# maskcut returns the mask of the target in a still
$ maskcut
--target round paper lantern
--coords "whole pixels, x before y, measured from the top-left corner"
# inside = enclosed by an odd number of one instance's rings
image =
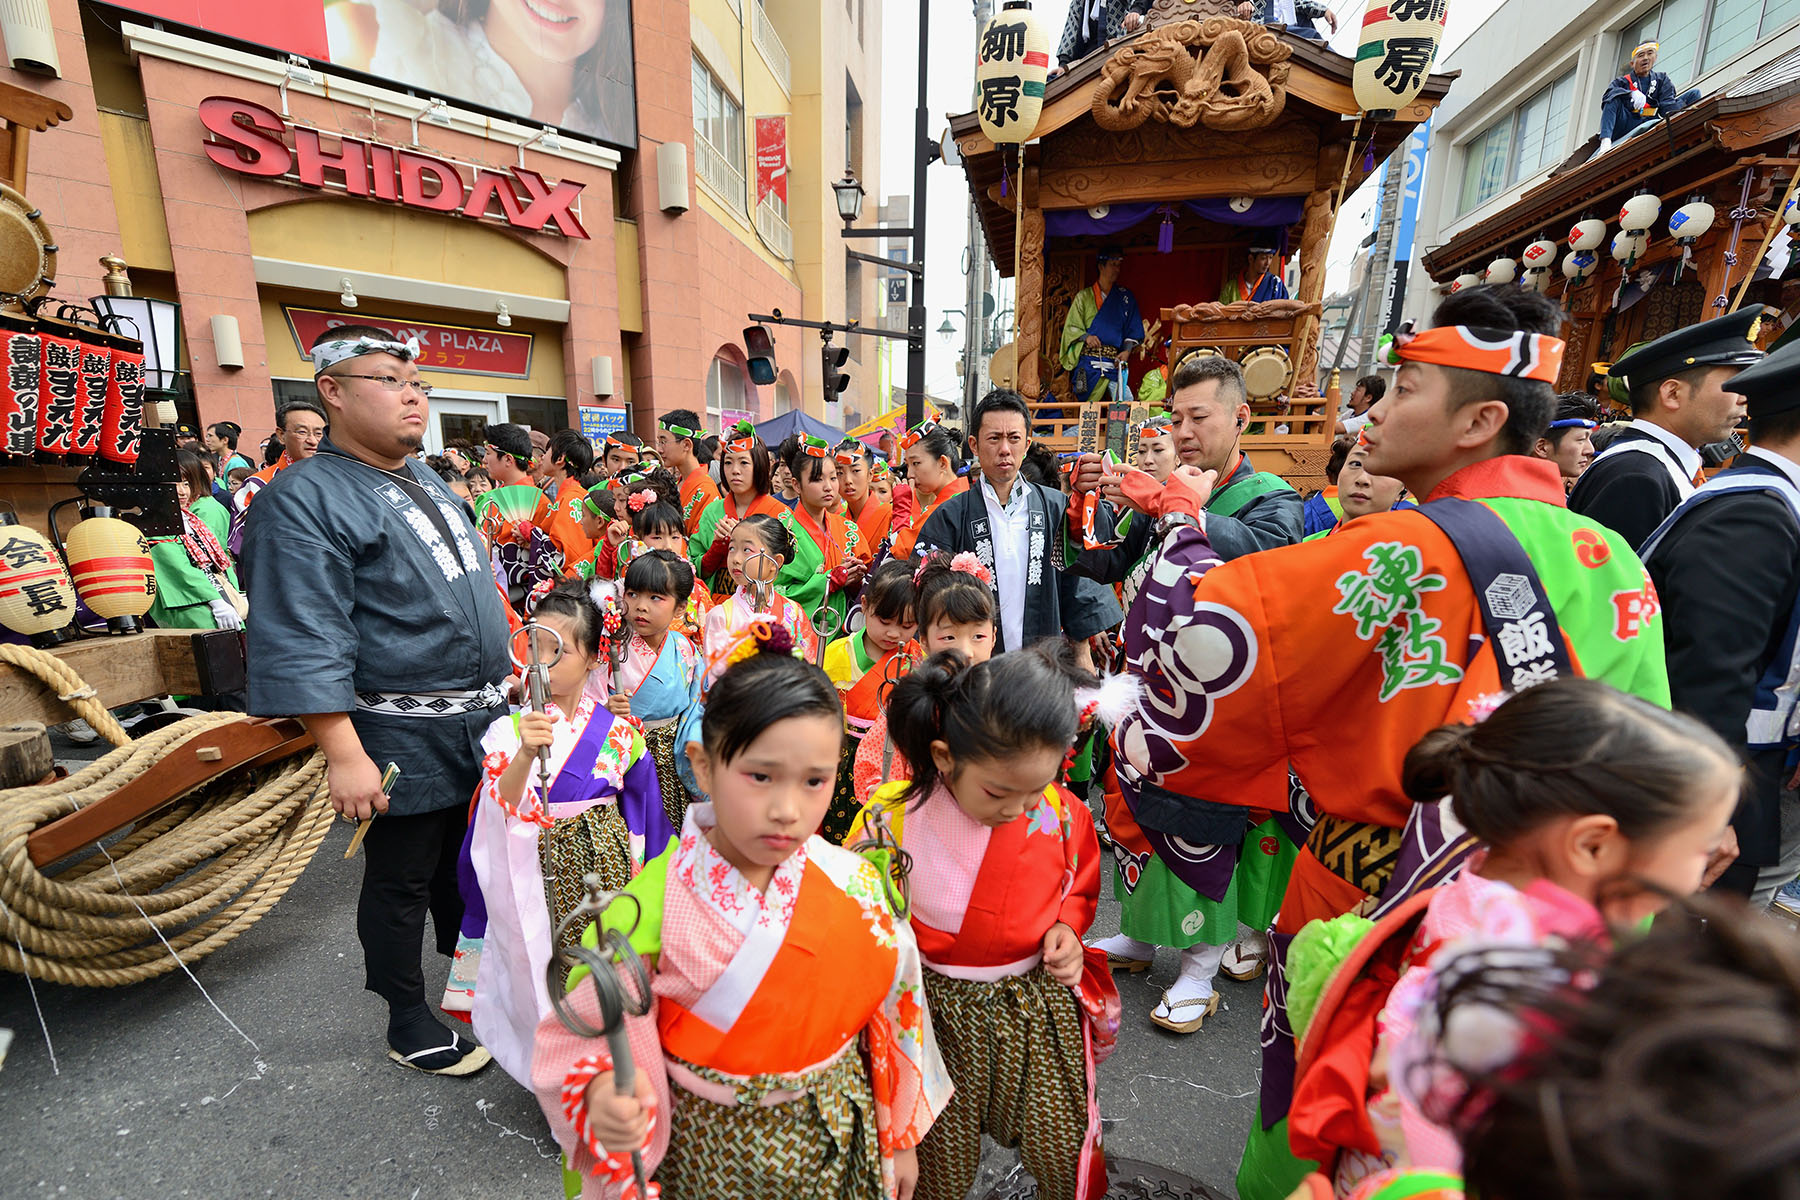
[[[1480,276],[1474,273],[1465,273],[1456,277],[1450,285],[1449,292],[1453,294],[1467,287],[1478,286],[1482,281]]]
[[[1392,3],[1388,0],[1371,0],[1364,15],[1353,72],[1353,92],[1359,108],[1370,113],[1395,111],[1407,107],[1418,96],[1433,63],[1444,28],[1446,9],[1445,0],[1418,0],[1408,3]]]
[[[1542,294],[1548,292],[1552,279],[1550,269],[1542,269],[1527,271],[1524,277],[1523,286],[1528,290]]]
[[[1486,281],[1491,284],[1506,284],[1514,282],[1517,277],[1517,264],[1513,259],[1506,257],[1501,257],[1492,261],[1488,266],[1486,273]]]
[[[137,619],[148,611],[156,591],[154,568],[143,534],[128,522],[109,516],[110,510],[96,507],[95,514],[76,524],[66,539],[67,556],[77,594],[93,613],[106,619],[113,633],[133,633],[140,629]]]
[[[1669,232],[1685,245],[1691,244],[1706,233],[1712,226],[1716,214],[1713,206],[1704,200],[1694,199],[1681,206],[1669,219]]]
[[[1641,257],[1647,248],[1648,236],[1642,233],[1630,231],[1622,231],[1613,237],[1611,245],[1611,255],[1616,261],[1630,263]]]
[[[66,567],[46,536],[20,523],[13,513],[0,513],[0,624],[18,634],[29,636],[36,647],[54,646],[65,639],[60,631],[70,624],[76,613],[75,591]]]
[[[1597,218],[1587,218],[1576,223],[1571,230],[1568,239],[1569,248],[1574,251],[1583,251],[1592,250],[1600,246],[1606,235],[1606,224]]]
[[[1529,243],[1522,253],[1521,258],[1526,270],[1542,269],[1546,270],[1554,265],[1557,248],[1554,242],[1541,237]]]
[[[1590,249],[1573,251],[1564,258],[1562,269],[1565,277],[1569,279],[1584,278],[1592,274],[1598,263],[1598,256]]]
[[[1049,37],[1033,15],[1029,0],[1005,0],[1000,12],[988,21],[977,38],[976,105],[982,131],[995,144],[1021,144],[1031,139],[1039,122],[1048,72]]]
[[[1790,227],[1800,223],[1800,193],[1789,197],[1783,205],[1781,216],[1782,221]]]
[[[1656,222],[1660,215],[1660,199],[1651,193],[1640,193],[1629,198],[1622,207],[1619,218],[1620,227],[1626,232],[1638,232],[1647,230]]]

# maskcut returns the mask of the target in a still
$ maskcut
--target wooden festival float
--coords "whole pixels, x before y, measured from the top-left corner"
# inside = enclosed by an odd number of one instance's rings
[[[140,723],[134,741],[108,710],[153,697],[242,691],[246,664],[241,633],[143,628],[156,584],[146,538],[180,533],[174,432],[145,401],[145,342],[126,316],[129,284],[120,261],[109,258],[108,298],[83,305],[54,298],[57,251],[53,232],[27,196],[28,138],[73,117],[61,102],[0,81],[0,558],[0,969],[65,984],[111,987],[151,978],[197,960],[240,935],[278,902],[318,848],[331,822],[323,758],[298,720],[254,720],[234,713],[170,714]],[[83,718],[117,748],[70,776],[55,766],[45,725]]]
[[[1034,140],[1022,148],[997,144],[984,133],[978,111],[951,117],[951,131],[995,261],[1016,283],[1017,345],[1002,348],[993,369],[997,384],[1010,378],[1035,409],[1037,434],[1053,450],[1075,449],[1084,408],[1059,360],[1061,333],[1073,298],[1095,280],[1097,250],[1116,245],[1126,255],[1119,283],[1133,291],[1150,335],[1128,366],[1133,388],[1164,359],[1157,346],[1165,336],[1170,367],[1192,353],[1222,353],[1244,366],[1257,418],[1242,442],[1258,465],[1305,489],[1323,486],[1335,415],[1326,397],[1285,403],[1296,382],[1316,380],[1327,250],[1337,208],[1434,111],[1455,75],[1420,73],[1417,98],[1389,114],[1364,113],[1352,89],[1353,63],[1319,43],[1234,17],[1235,5],[1224,0],[1156,0],[1142,29],[1081,60],[1046,86]],[[1300,263],[1293,299],[1220,304],[1220,288],[1244,263],[1253,232],[1274,235]]]

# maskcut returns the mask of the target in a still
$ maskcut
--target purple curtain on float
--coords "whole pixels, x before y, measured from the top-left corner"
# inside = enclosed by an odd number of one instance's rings
[[[1304,207],[1304,197],[1259,197],[1241,212],[1233,208],[1230,199],[1218,198],[1184,201],[1179,208],[1213,222],[1242,227],[1275,228],[1279,230],[1281,254],[1288,253],[1287,229],[1302,218]],[[1147,202],[1112,204],[1103,216],[1093,216],[1088,209],[1054,210],[1046,213],[1046,234],[1051,237],[1103,236],[1120,232],[1155,216],[1171,219],[1178,206]],[[1159,240],[1159,251],[1166,252],[1172,248],[1172,226],[1167,235]]]

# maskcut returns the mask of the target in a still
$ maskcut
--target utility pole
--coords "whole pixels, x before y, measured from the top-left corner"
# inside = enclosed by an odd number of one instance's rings
[[[1376,345],[1382,329],[1381,321],[1385,306],[1383,300],[1391,280],[1395,226],[1399,211],[1406,157],[1403,153],[1389,157],[1382,180],[1376,241],[1369,257],[1369,279],[1365,283],[1364,298],[1358,330],[1360,340],[1357,375],[1369,375],[1374,369]]]
[[[984,391],[988,323],[986,309],[988,255],[975,201],[972,195],[968,205],[968,268],[966,277],[963,418],[965,422]],[[993,0],[973,0],[975,28],[978,34],[993,15]],[[972,88],[972,108],[979,104],[979,88]]]
[[[922,269],[911,278],[908,318],[908,372],[905,422],[908,428],[923,420],[926,383],[926,312],[924,266],[927,261],[927,169],[930,162],[927,102],[930,0],[918,0],[919,16],[918,26],[917,101],[915,113],[912,242],[912,260]]]

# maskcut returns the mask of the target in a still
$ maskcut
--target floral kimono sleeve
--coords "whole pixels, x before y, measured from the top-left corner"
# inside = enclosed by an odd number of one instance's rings
[[[922,959],[908,924],[894,916],[876,866],[863,859],[845,890],[863,909],[876,939],[891,943],[897,952],[896,970],[887,997],[865,1026],[884,1175],[891,1175],[891,1159],[896,1152],[915,1148],[951,1099],[952,1086],[938,1050],[924,996]]]

